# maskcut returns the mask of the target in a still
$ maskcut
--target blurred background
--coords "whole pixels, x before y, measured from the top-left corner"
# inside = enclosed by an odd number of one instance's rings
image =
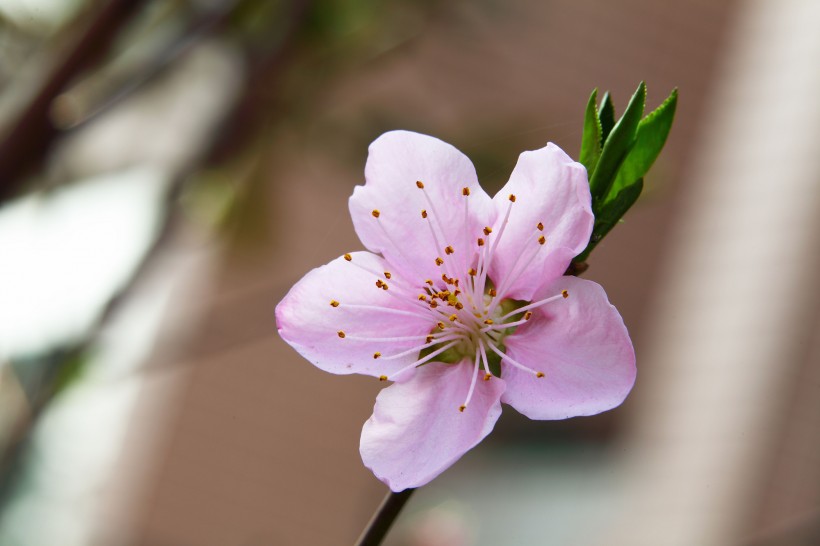
[[[387,490],[361,465],[358,435],[381,385],[370,378],[330,376],[310,366],[276,336],[273,307],[301,274],[360,246],[347,213],[347,198],[362,179],[367,145],[385,130],[401,128],[433,134],[467,153],[490,194],[505,182],[520,152],[554,141],[577,158],[585,103],[593,87],[612,92],[619,113],[641,79],[649,85],[648,109],[656,107],[675,86],[681,90],[676,122],[639,203],[592,255],[586,277],[602,283],[630,329],[638,356],[639,380],[625,405],[606,414],[560,422],[531,422],[507,408],[492,435],[433,483],[415,493],[387,541],[393,546],[541,545],[706,546],[804,546],[820,544],[820,294],[816,279],[820,241],[820,32],[820,4],[814,0],[681,1],[623,0],[502,1],[0,0],[0,544],[11,546],[172,546],[351,545]]]

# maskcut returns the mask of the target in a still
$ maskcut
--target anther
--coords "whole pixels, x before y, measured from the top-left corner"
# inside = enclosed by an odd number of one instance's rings
[[[335,300],[332,300],[331,299],[330,304],[333,307],[337,307],[339,306],[339,302]]]
[[[380,288],[382,287],[384,283],[379,278],[375,283],[376,287]]]
[[[462,303],[458,302],[455,303],[455,308],[458,310],[462,310],[464,306],[463,305]]]
[[[340,330],[340,331],[337,332],[338,337],[341,338],[345,338],[345,332]]]
[[[449,316],[449,320],[452,322],[454,322],[458,319],[457,314],[453,314]]]
[[[438,303],[434,300],[432,301],[431,301],[429,305],[431,309],[432,308],[436,308],[438,307]]]
[[[437,327],[441,330],[444,330],[446,325],[445,324],[445,323],[440,321],[437,323]],[[342,335],[341,337],[343,337]]]
[[[452,246],[447,246],[445,249],[445,253],[448,255],[450,255],[454,253],[454,250]]]
[[[421,301],[426,301],[426,299],[427,299],[425,294],[421,294],[418,296],[418,300]]]
[[[465,411],[466,407],[466,405],[462,405],[459,407],[459,411],[463,413]]]
[[[372,214],[373,217],[378,218],[379,218],[380,214],[380,212],[378,209],[374,209],[371,214]]]
[[[478,273],[477,272],[474,268],[470,268],[468,271],[468,275],[473,276],[474,276]]]
[[[516,196],[514,194],[510,194],[508,198],[509,198],[510,201],[514,203],[516,200]]]
[[[478,238],[477,241],[478,246],[483,246],[485,243],[484,239],[482,238]]]
[[[543,378],[545,374],[542,372],[538,371],[537,373],[536,371],[536,377],[539,378]]]
[[[427,218],[428,214],[426,210],[423,209],[421,212],[421,217],[423,218]]]
[[[543,223],[541,222],[539,222],[536,227],[539,231],[543,231],[544,227]]]
[[[491,319],[486,319],[485,321],[484,319],[484,324],[489,325],[491,325],[495,322]]]
[[[524,315],[523,319],[525,320],[529,320],[532,316],[532,312],[531,311],[527,311]]]
[[[434,337],[432,335],[428,335],[426,338],[426,343],[431,343],[433,341]]]
[[[488,291],[488,295],[491,297],[496,297],[497,293],[495,289],[494,288],[490,288]]]
[[[379,381],[386,381],[388,379],[387,376],[383,375],[382,374],[379,378]]]
[[[492,228],[488,227],[484,227],[483,230],[484,234],[487,236],[489,236],[492,232]]]
[[[544,245],[546,241],[546,240],[545,236],[541,235],[538,239],[538,241],[540,245]]]
[[[390,272],[386,271],[385,270],[384,275],[386,279],[391,279],[392,275]]]
[[[375,359],[377,359],[381,356],[381,352],[376,352],[373,354],[373,358]]]
[[[350,261],[352,260],[352,256],[349,254],[344,254],[344,258],[346,261]]]
[[[465,196],[469,196],[470,194],[470,190],[468,187],[464,187],[462,190],[462,195]]]
[[[489,373],[485,373],[484,377],[483,378],[484,381],[489,381],[491,379],[492,375]]]
[[[568,298],[569,294],[567,290],[562,290],[562,295],[564,299]]]
[[[444,262],[442,258],[438,257],[436,257],[435,262],[437,266],[441,266]]]
[[[383,291],[384,290],[388,290],[388,285],[385,283],[383,283],[381,287]]]
[[[430,286],[433,286],[433,281],[429,279],[425,280],[424,282]]]
[[[420,181],[416,181],[416,184],[417,188],[422,189],[424,188],[424,184]]]

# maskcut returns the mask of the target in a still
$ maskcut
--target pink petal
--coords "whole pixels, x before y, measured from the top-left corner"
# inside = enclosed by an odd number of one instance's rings
[[[591,209],[591,200],[585,167],[575,162],[558,147],[551,143],[544,148],[521,154],[508,182],[493,199],[497,214],[495,232],[498,233],[510,204],[509,194],[515,195],[515,201],[511,206],[509,221],[499,242],[489,274],[499,288],[507,283],[504,294],[515,299],[531,301],[535,291],[545,280],[563,275],[572,258],[584,250],[591,234],[594,219]],[[537,239],[543,235],[547,242],[542,246]],[[543,231],[536,229],[539,223],[543,224]]]
[[[405,131],[394,131],[383,134],[371,144],[365,169],[366,185],[356,187],[349,203],[355,229],[362,243],[371,251],[382,254],[399,270],[419,281],[438,278],[444,273],[452,277],[463,275],[470,266],[476,239],[484,226],[491,225],[494,213],[490,198],[478,185],[475,169],[469,159],[454,147],[433,137]],[[448,262],[443,268],[435,264],[437,256]],[[455,252],[449,255],[444,251],[450,245]],[[422,218],[421,210],[427,210],[427,219]],[[417,187],[417,180],[423,183],[424,190]],[[430,223],[436,232],[437,242],[431,231]],[[373,210],[379,210],[378,219],[373,216]],[[468,188],[469,196],[463,195],[463,188]]]
[[[546,374],[542,379],[503,363],[502,375],[508,386],[502,400],[532,419],[562,419],[575,416],[596,414],[618,406],[631,390],[636,377],[635,354],[626,329],[618,312],[608,301],[603,289],[596,283],[571,277],[561,277],[539,291],[540,298],[560,293],[565,288],[570,295],[536,309],[530,322],[505,339],[506,354],[520,363]]]
[[[393,385],[381,391],[377,398],[373,414],[363,427],[360,450],[365,465],[394,492],[421,486],[432,480],[483,439],[492,429],[501,412],[500,399],[505,387],[504,380],[495,378],[485,382],[479,377],[471,402],[463,413],[458,410],[468,392],[473,366],[465,360],[455,366],[434,362],[419,368],[411,380]]]
[[[350,255],[351,261],[341,257],[324,266],[312,270],[296,284],[276,307],[276,320],[280,336],[304,357],[321,369],[336,374],[360,373],[374,376],[387,375],[416,360],[419,352],[391,360],[384,358],[374,359],[374,353],[378,351],[385,357],[424,344],[424,338],[434,326],[429,317],[417,313],[414,296],[394,297],[402,292],[401,282],[393,274],[387,282],[389,287],[387,291],[375,286],[376,280],[386,281],[385,277],[376,274],[388,270],[389,266],[383,258],[367,252],[358,252]],[[395,338],[415,335],[417,340],[375,341],[360,341],[356,337],[377,338]],[[363,309],[348,305],[376,306],[380,309]],[[338,331],[346,333],[344,339],[339,336]],[[339,306],[333,307],[331,301],[339,302]]]

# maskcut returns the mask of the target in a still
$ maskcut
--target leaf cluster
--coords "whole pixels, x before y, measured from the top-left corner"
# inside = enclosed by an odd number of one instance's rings
[[[579,160],[587,169],[592,199],[592,207],[595,219],[592,235],[586,249],[573,260],[574,264],[583,264],[593,249],[621,219],[642,193],[644,184],[643,179],[662,150],[672,125],[676,108],[678,93],[675,88],[658,108],[644,116],[646,97],[646,84],[641,82],[620,119],[616,123],[614,106],[610,94],[606,91],[598,105],[598,89],[593,89],[586,108]]]

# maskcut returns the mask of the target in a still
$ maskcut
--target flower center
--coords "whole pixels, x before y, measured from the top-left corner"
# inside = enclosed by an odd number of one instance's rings
[[[504,279],[490,279],[489,271],[516,201],[516,195],[509,195],[507,209],[497,232],[487,225],[472,243],[463,240],[457,247],[455,241],[449,241],[433,201],[420,180],[415,184],[423,193],[428,206],[419,213],[427,225],[436,249],[435,264],[441,272],[440,278],[413,282],[405,278],[393,288],[392,273],[371,271],[353,261],[349,254],[344,258],[376,276],[375,287],[405,302],[412,300],[413,311],[383,307],[340,303],[334,299],[329,304],[334,307],[344,306],[378,310],[424,318],[432,325],[428,335],[415,338],[362,338],[339,331],[338,337],[386,343],[419,339],[419,344],[408,350],[393,354],[376,350],[373,359],[391,360],[416,354],[419,358],[392,374],[380,376],[380,380],[393,380],[412,369],[433,361],[451,365],[473,365],[473,371],[470,385],[464,402],[458,409],[462,412],[467,408],[475,389],[479,372],[483,370],[483,381],[502,375],[502,364],[520,369],[536,378],[543,378],[545,373],[522,364],[505,353],[504,339],[530,320],[539,307],[569,297],[567,290],[535,302],[522,302],[508,297],[507,292],[545,246],[544,224],[540,222],[533,226],[532,243],[521,252]],[[459,271],[455,260],[449,259],[460,251],[471,257],[467,271]],[[388,239],[399,249],[381,223],[382,211],[373,210],[372,215]],[[471,191],[465,187],[461,192],[466,205]]]

